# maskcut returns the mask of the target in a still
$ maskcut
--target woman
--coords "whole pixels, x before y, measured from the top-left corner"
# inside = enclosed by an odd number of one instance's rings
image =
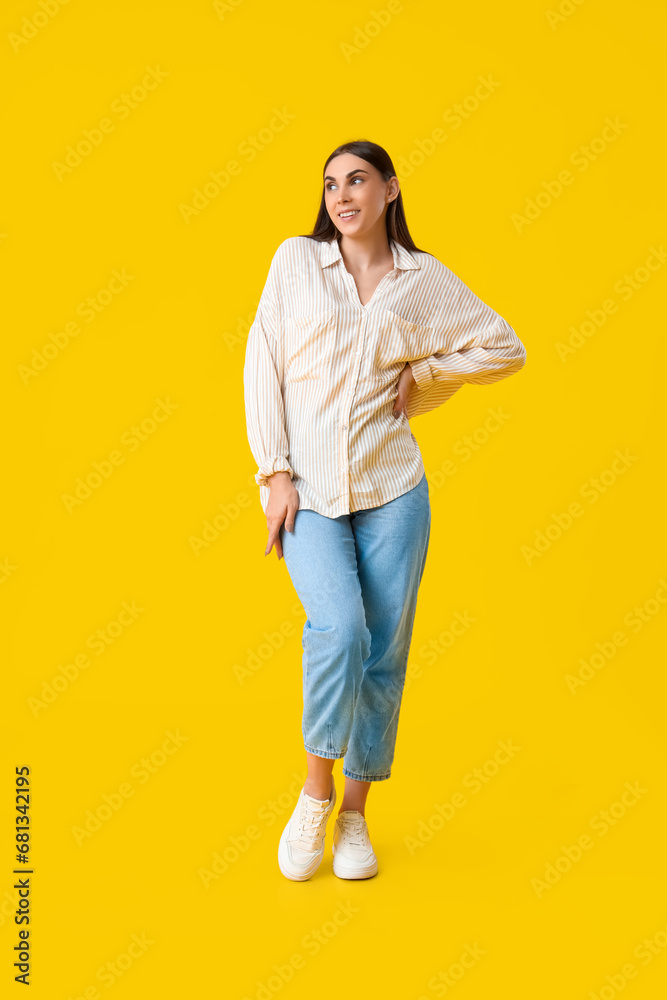
[[[344,792],[333,834],[333,871],[340,878],[368,878],[378,870],[364,814],[370,783],[390,778],[418,590],[424,568],[430,531],[430,502],[423,461],[408,420],[443,404],[465,383],[488,384],[518,371],[525,363],[526,349],[508,324],[435,257],[415,246],[408,231],[398,180],[386,150],[366,140],[340,145],[325,162],[322,200],[313,232],[286,239],[276,250],[248,339],[244,371],[247,430],[269,534],[265,555],[274,547],[285,565],[307,615],[303,631],[303,733],[308,775],[279,843],[278,859],[281,872],[292,881],[310,879],[322,861],[327,820],[336,805],[333,760],[343,757]]]

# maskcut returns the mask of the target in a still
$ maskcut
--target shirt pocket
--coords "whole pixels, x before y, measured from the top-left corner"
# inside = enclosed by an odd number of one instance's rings
[[[385,308],[378,334],[373,359],[372,378],[375,382],[383,383],[390,382],[397,378],[407,362],[429,355],[427,348],[434,331],[433,327],[412,322]]]
[[[331,362],[335,340],[336,324],[336,317],[334,309],[302,316],[285,316],[284,321],[284,340],[285,344],[284,367],[284,382],[289,383],[305,380],[322,378]]]

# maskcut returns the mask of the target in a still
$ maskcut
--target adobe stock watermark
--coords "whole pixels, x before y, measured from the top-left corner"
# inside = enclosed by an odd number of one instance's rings
[[[82,332],[79,324],[72,320],[65,323],[62,329],[47,334],[49,342],[31,351],[31,363],[17,366],[17,370],[24,385],[40,373],[69,346],[71,340]],[[74,313],[83,319],[86,324],[92,323],[136,277],[127,273],[124,267],[120,271],[113,269],[109,281],[93,295],[81,300],[75,308]]]
[[[155,944],[154,940],[148,938],[147,934],[144,930],[141,934],[135,933],[131,935],[129,943],[124,950],[97,968],[95,975],[96,980],[104,985],[105,989],[110,988],[130,970],[138,959],[142,957],[151,945]],[[102,994],[94,983],[82,988],[77,988],[76,994],[70,993],[66,1000],[100,1000]]]
[[[560,882],[564,874],[568,873],[584,856],[584,852],[590,851],[597,843],[589,833],[582,833],[573,844],[561,845],[561,852],[554,861],[546,863],[541,878],[534,877],[529,881],[538,899]],[[599,810],[589,821],[588,826],[601,839],[624,818],[630,809],[648,793],[648,789],[641,787],[639,780],[633,783],[625,782],[624,790],[616,801],[607,809]]]
[[[10,892],[7,887],[0,897],[0,927],[4,926],[8,918],[13,925],[17,907],[17,900],[15,892]],[[12,883],[17,880],[12,876]],[[12,884],[12,889],[15,887]]]
[[[230,159],[219,171],[210,170],[208,175],[211,179],[204,182],[201,188],[194,188],[191,203],[181,202],[178,207],[182,219],[187,225],[195,217],[199,216],[204,209],[228,187],[233,177],[237,176],[242,172],[244,164],[237,159]],[[248,135],[237,146],[237,156],[247,164],[253,162],[262,151],[272,144],[275,139],[296,117],[283,106],[282,108],[272,108],[273,114],[267,125],[254,134]]]
[[[456,441],[451,449],[454,456],[460,459],[462,464],[468,463],[495,435],[507,422],[512,417],[501,408],[487,408],[488,417],[470,433],[465,435]],[[458,472],[460,468],[453,459],[448,458],[444,460],[438,468],[427,473],[427,479],[430,487],[437,489],[441,488],[448,480]]]
[[[361,909],[348,900],[338,904],[328,920],[310,930],[302,936],[300,943],[302,951],[292,953],[286,962],[279,964],[273,964],[270,975],[264,980],[256,980],[253,994],[246,993],[241,1000],[270,1000],[273,995],[281,992],[285,985],[293,980],[296,972],[304,968],[308,957],[318,954]]]
[[[481,957],[487,953],[486,949],[482,949],[476,941],[473,945],[465,943],[457,960],[453,961],[445,970],[440,970],[428,980],[427,989],[438,997],[444,997],[449,990],[459,983],[470,969],[477,965]],[[431,1000],[425,994],[421,994],[416,1000]]]
[[[6,583],[8,579],[18,571],[18,566],[17,566],[10,562],[9,558],[0,559],[0,585]]]
[[[576,179],[577,175],[568,169],[562,169],[555,178],[541,181],[541,190],[531,199],[526,199],[523,213],[512,213],[510,219],[517,233],[521,234],[539,218],[547,208],[553,204]],[[618,138],[629,126],[616,116],[613,120],[609,117],[605,118],[605,125],[600,134],[588,142],[577,147],[569,156],[569,163],[582,175]]]
[[[624,630],[619,629],[609,638],[595,643],[595,651],[586,658],[581,656],[578,661],[579,669],[575,675],[569,673],[565,674],[565,681],[571,694],[576,695],[578,689],[582,688],[598,675],[603,668],[614,659],[618,650],[626,646],[630,638]],[[667,580],[660,578],[658,588],[653,596],[648,598],[643,604],[634,606],[624,617],[623,622],[634,634],[638,633],[662,611],[667,602]]]
[[[220,20],[224,20],[225,16],[235,11],[245,0],[212,0],[212,5]]]
[[[253,647],[246,647],[247,655],[244,664],[234,663],[231,668],[240,686],[263,668],[284,645],[286,641],[297,634],[294,618],[298,619],[301,626],[305,618],[305,613],[301,604],[298,600],[292,606],[291,610],[293,618],[284,620],[277,628],[270,632],[264,631],[260,642]]]
[[[442,630],[437,636],[420,645],[418,651],[418,657],[428,665],[432,666],[455,645],[462,636],[466,634],[477,621],[466,609],[462,612],[455,611],[447,628]],[[423,676],[423,666],[415,660],[412,654],[407,665],[404,687],[404,692],[409,689],[413,681]]]
[[[219,513],[214,514],[208,519],[203,520],[200,534],[192,534],[188,536],[188,542],[194,555],[199,556],[221,538],[224,532],[228,530],[239,518],[245,510],[249,509],[253,502],[252,498],[246,491],[240,491],[235,494],[233,501],[221,502],[218,506]],[[246,481],[246,485],[255,491],[258,485],[255,479],[255,474],[250,474]]]
[[[586,0],[562,0],[556,10],[548,9],[545,12],[546,19],[552,30],[556,30],[558,26],[568,20]]]
[[[101,794],[101,803],[91,809],[87,809],[81,825],[72,825],[70,831],[79,848],[116,815],[130,797],[134,796],[136,788],[131,781],[120,782],[117,790]],[[168,729],[160,747],[133,763],[129,770],[130,777],[136,779],[139,786],[145,785],[153,775],[159,772],[191,737],[181,735],[179,730],[174,733]]]
[[[353,58],[361,54],[369,45],[394,19],[399,14],[405,9],[401,0],[388,0],[386,6],[378,10],[372,9],[368,20],[362,25],[357,25],[354,29],[351,42],[342,41],[338,44],[346,61],[349,65]]]
[[[246,347],[248,336],[256,316],[260,300],[256,300],[255,308],[246,316],[237,318],[235,330],[233,332],[225,331],[221,332],[221,339],[227,349],[230,353],[234,353],[238,347]]]
[[[200,534],[190,534],[187,540],[194,555],[199,557],[202,552],[209,550],[212,546],[232,524],[238,520],[244,510],[248,509],[252,504],[252,498],[245,491],[240,491],[235,496],[233,501],[218,504],[218,512],[202,522]]]
[[[566,342],[558,341],[555,345],[556,352],[563,364],[583,347],[606,323],[608,318],[619,311],[619,303],[613,298],[607,298],[598,308],[587,309],[585,313],[587,318],[577,326],[572,325],[568,328],[571,335]],[[626,273],[614,283],[613,289],[625,303],[652,278],[652,274],[661,269],[667,259],[667,255],[661,244],[659,248],[651,247],[645,261],[632,272]]]
[[[587,508],[577,501],[571,501],[565,511],[551,514],[550,520],[544,529],[536,529],[532,545],[522,545],[520,551],[529,568],[550,549],[573,525],[576,519],[580,519],[585,513]],[[591,478],[580,487],[579,493],[590,505],[594,504],[616,484],[638,460],[638,456],[633,455],[628,448],[624,450],[616,449],[614,453],[615,457],[609,466],[596,476]]]
[[[253,844],[261,838],[266,830],[272,828],[277,821],[291,814],[306,778],[296,772],[292,772],[292,780],[287,788],[273,799],[269,799],[258,808],[255,821],[246,825],[239,834],[228,836],[223,847],[213,853],[208,867],[201,867],[196,871],[203,886],[207,890],[225,874],[243,857],[247,854]]]
[[[17,32],[9,32],[7,38],[14,52],[17,53],[47,25],[51,22],[54,17],[60,12],[61,7],[67,5],[71,0],[38,0],[37,7],[30,16],[23,16],[21,25]]]
[[[68,662],[58,665],[58,673],[49,681],[43,681],[39,697],[29,696],[26,702],[34,717],[38,717],[40,713],[54,703],[80,676],[83,671],[90,667],[92,662],[87,653],[78,653]],[[129,604],[126,600],[121,603],[121,610],[115,619],[92,632],[86,638],[84,644],[98,657],[104,654],[136,621],[140,614],[144,613],[145,609],[136,605],[136,600],[132,600]]]
[[[401,182],[413,176],[416,170],[424,164],[428,158],[438,151],[439,147],[448,139],[449,135],[458,131],[500,87],[501,83],[493,78],[493,74],[486,74],[485,76],[479,75],[477,86],[459,102],[454,103],[443,112],[442,117],[447,129],[436,127],[424,138],[415,139],[411,152],[400,156],[394,161],[397,176]]]
[[[411,856],[428,843],[445,827],[470,800],[461,792],[456,790],[446,801],[433,804],[433,812],[425,819],[418,820],[415,835],[405,835],[403,839]],[[477,795],[521,749],[510,740],[497,742],[498,749],[494,755],[483,762],[481,766],[471,769],[460,782],[465,789],[469,789],[472,795]]]
[[[588,994],[589,1000],[612,1000],[628,986],[628,981],[636,978],[641,970],[633,963],[625,963],[619,973],[605,974],[605,984],[596,991],[590,990]],[[650,965],[656,957],[662,954],[667,946],[667,925],[665,925],[649,937],[645,937],[633,949],[633,956],[639,960],[644,967]]]
[[[59,182],[69,175],[100,146],[108,135],[115,131],[117,122],[108,117],[102,117],[93,128],[82,128],[81,138],[72,145],[66,146],[63,161],[53,160],[50,166]],[[146,72],[140,83],[134,86],[129,92],[125,92],[111,102],[110,111],[119,121],[123,121],[141,104],[145,101],[149,93],[157,88],[170,74],[158,67],[145,66]]]
[[[108,457],[92,462],[92,470],[83,476],[79,476],[75,481],[76,485],[72,493],[62,493],[61,498],[66,510],[71,515],[75,509],[80,508],[104,482],[109,480],[119,466],[125,463],[127,456],[118,448],[109,453]],[[156,397],[155,401],[156,405],[150,414],[138,423],[133,425],[121,434],[120,441],[129,453],[134,453],[150,438],[154,435],[159,425],[165,422],[180,405],[171,402],[168,396],[166,400]]]

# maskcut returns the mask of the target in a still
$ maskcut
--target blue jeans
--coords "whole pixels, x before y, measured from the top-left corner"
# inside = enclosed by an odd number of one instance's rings
[[[390,777],[419,585],[422,578],[429,540],[431,516],[428,485],[425,474],[415,488],[384,504],[331,519],[308,508],[296,512],[293,533],[280,528],[284,562],[307,616],[302,635],[303,661],[303,738],[306,751],[324,758],[344,758],[343,774],[359,781],[379,781]]]

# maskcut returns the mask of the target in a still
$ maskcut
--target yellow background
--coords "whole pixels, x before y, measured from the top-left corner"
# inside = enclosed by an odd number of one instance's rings
[[[14,767],[31,767],[31,995],[36,998],[184,996],[309,998],[345,994],[398,997],[660,997],[667,981],[664,627],[667,568],[664,525],[664,267],[640,270],[665,239],[663,3],[562,3],[539,3],[448,5],[417,0],[397,5],[231,3],[67,3],[43,18],[38,0],[3,7],[4,174],[0,248],[4,273],[2,582],[3,648],[0,941],[3,995],[14,991]],[[341,142],[358,137],[381,143],[398,166],[411,235],[508,320],[527,347],[527,366],[505,382],[464,388],[446,405],[413,422],[431,484],[432,534],[420,595],[392,779],[372,787],[366,815],[381,871],[370,881],[340,881],[331,873],[330,823],[324,862],[310,883],[291,883],[277,870],[277,843],[306,772],[301,735],[301,612],[284,563],[263,555],[267,535],[245,433],[242,384],[245,339],[276,246],[314,225],[325,158]],[[189,222],[180,207],[232,159],[242,168]],[[70,513],[64,498],[115,450],[125,459]],[[53,167],[105,117],[114,127],[64,176]],[[521,748],[476,793],[463,781],[495,755],[500,740]],[[27,381],[20,373],[66,324],[78,320],[80,331]],[[611,299],[618,308],[563,361],[557,348]],[[566,681],[620,630],[626,638],[573,693]],[[514,219],[568,168],[573,178],[522,227]],[[32,703],[86,651],[91,662],[36,712]],[[82,301],[104,301],[113,270],[133,276],[88,323]],[[149,66],[167,75],[124,113],[121,97],[141,85]],[[117,803],[87,838],[76,832],[106,802]],[[467,800],[450,821],[432,819],[457,791]],[[450,644],[446,634],[457,611],[476,621]],[[86,642],[110,624],[113,641],[100,654]],[[578,501],[583,513],[559,532],[553,520]],[[219,514],[221,529],[202,549],[193,542]],[[498,431],[484,433],[490,408],[507,415]],[[586,834],[591,844],[569,867],[566,853]],[[537,557],[524,554],[550,526],[551,541]],[[618,806],[627,783],[644,789],[632,805]],[[157,399],[171,401],[169,416],[150,424]],[[603,834],[594,818],[610,808],[618,816]],[[464,460],[459,442],[475,434],[480,447]],[[497,81],[491,95],[474,98],[481,77]],[[625,127],[600,144],[607,118]],[[205,885],[216,855],[230,865]],[[441,654],[427,659],[423,648],[442,635]],[[292,117],[279,129],[270,125],[277,109]],[[467,117],[456,124],[450,109],[465,102]],[[467,945],[481,958],[456,966]],[[133,934],[147,943],[127,961]],[[610,473],[617,450],[633,458]],[[582,169],[582,145],[595,153]],[[434,128],[447,138],[428,147]],[[262,136],[251,160],[250,136]]]

